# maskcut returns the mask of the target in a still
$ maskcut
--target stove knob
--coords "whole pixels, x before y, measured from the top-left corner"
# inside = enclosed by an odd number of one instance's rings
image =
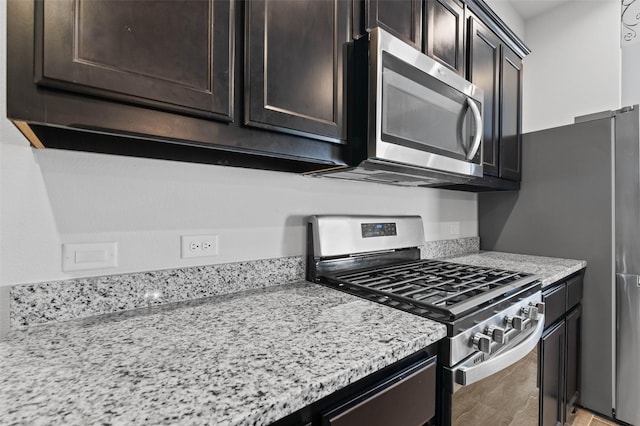
[[[501,344],[505,344],[506,342],[506,337],[505,330],[503,327],[499,327],[495,325],[493,325],[488,327],[486,334],[490,335],[493,341],[498,343]]]
[[[522,331],[524,327],[524,319],[522,316],[516,315],[512,315],[514,316],[507,316],[506,319],[507,325],[519,331]]]
[[[530,305],[522,308],[522,312],[525,317],[530,319],[533,321],[537,321],[539,316],[539,312],[537,307],[534,305]]]
[[[491,338],[483,333],[478,333],[473,336],[473,345],[479,350],[485,353],[490,354],[491,350]]]
[[[543,302],[536,302],[532,304],[537,307],[539,314],[544,314],[545,312],[545,303]]]

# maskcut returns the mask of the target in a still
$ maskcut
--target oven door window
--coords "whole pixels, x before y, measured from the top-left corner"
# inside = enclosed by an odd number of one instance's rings
[[[383,52],[382,71],[382,105],[381,136],[384,141],[463,160],[464,160],[472,144],[475,132],[474,119],[468,105],[467,96],[439,80],[396,58],[387,52]]]

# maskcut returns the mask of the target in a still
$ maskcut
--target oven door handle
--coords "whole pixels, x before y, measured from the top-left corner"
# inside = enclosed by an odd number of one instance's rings
[[[475,383],[504,369],[523,358],[537,346],[544,329],[544,315],[540,315],[534,331],[528,335],[525,339],[512,348],[476,365],[470,366],[461,366],[453,371],[453,376],[456,383],[460,385],[465,386]]]

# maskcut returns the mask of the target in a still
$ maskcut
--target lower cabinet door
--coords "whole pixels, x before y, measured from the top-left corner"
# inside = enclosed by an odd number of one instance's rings
[[[566,333],[566,328],[565,321],[563,320],[546,331],[541,340],[540,347],[540,425],[545,426],[553,426],[562,425],[564,421],[564,407],[563,400],[564,392]]]
[[[374,389],[358,398],[347,403],[324,416],[322,424],[333,426],[386,426],[390,425],[399,426],[409,426],[422,425],[428,422],[435,414],[436,382],[436,366],[435,359],[426,364],[390,380],[384,385]]]
[[[565,391],[566,413],[565,418],[567,421],[572,418],[572,413],[574,409],[575,405],[579,403],[580,375],[580,370],[581,366],[580,361],[581,325],[581,305],[566,315],[566,318],[567,357],[566,358],[566,387]]]

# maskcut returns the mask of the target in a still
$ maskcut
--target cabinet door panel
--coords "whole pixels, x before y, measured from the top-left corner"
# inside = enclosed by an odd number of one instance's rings
[[[547,328],[559,319],[563,317],[565,313],[566,297],[566,285],[564,282],[560,285],[556,286],[553,288],[545,289],[542,296],[542,300],[545,305],[545,328]]]
[[[567,280],[567,291],[566,310],[569,311],[575,306],[581,303],[583,292],[583,275],[578,275]]]
[[[540,361],[540,425],[545,426],[555,426],[562,424],[564,411],[562,402],[564,393],[565,343],[566,339],[565,322],[563,321],[545,332],[541,340]]]
[[[454,70],[460,75],[464,75],[464,5],[454,0],[428,0],[426,4],[426,34],[425,51],[428,55]]]
[[[377,26],[381,27],[397,37],[412,45],[422,51],[422,1],[418,0],[366,0],[366,25],[367,29],[371,29]]]
[[[483,171],[484,175],[498,176],[499,148],[499,86],[500,56],[500,41],[496,35],[474,18],[470,18],[470,35],[468,79],[484,91],[484,101],[483,110],[484,114],[483,145]]]
[[[500,177],[515,180],[520,180],[521,174],[521,130],[522,64],[520,58],[504,45],[501,64],[501,104],[500,139]]]
[[[330,426],[358,426],[362,425],[379,426],[393,425],[400,426],[421,425],[425,424],[435,415],[436,385],[436,365],[432,362],[384,388],[371,392],[362,399],[347,403],[347,409],[340,408],[326,415],[323,420],[323,424]]]
[[[37,55],[36,82],[41,85],[66,89],[85,94],[96,95],[201,116],[232,120],[232,45],[231,4],[227,1],[201,0],[137,0],[125,1],[103,0],[58,0],[43,2],[38,5],[42,18],[36,30],[39,35],[36,41]]]
[[[581,333],[581,307],[578,307],[566,316],[566,321],[567,337],[566,388],[565,395],[567,418],[569,418],[571,412],[576,404],[579,403],[580,375],[580,355]]]
[[[318,1],[268,0],[248,2],[247,7],[246,73],[245,87],[246,93],[245,124],[288,132],[331,141],[345,139],[344,133],[343,58],[345,43],[350,39],[348,28],[348,4],[344,1]]]

